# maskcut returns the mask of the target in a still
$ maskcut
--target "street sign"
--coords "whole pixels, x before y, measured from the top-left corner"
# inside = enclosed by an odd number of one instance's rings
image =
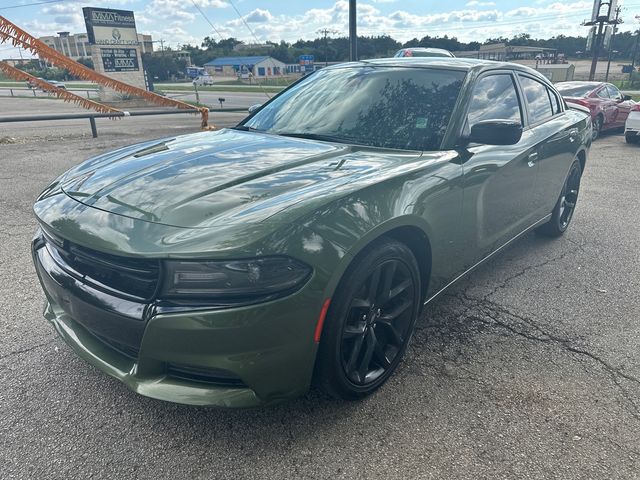
[[[83,10],[89,43],[93,45],[138,45],[138,41],[134,13],[130,11],[108,9],[100,8],[84,7]]]
[[[105,72],[121,72],[138,71],[139,67],[137,53],[135,48],[100,48],[100,53]]]
[[[314,55],[300,55],[299,58],[299,64],[304,66],[309,65],[313,65],[314,63]]]

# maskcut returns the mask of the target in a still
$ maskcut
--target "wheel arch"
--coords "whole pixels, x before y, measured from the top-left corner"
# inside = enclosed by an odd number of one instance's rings
[[[357,260],[364,250],[382,238],[391,238],[404,244],[412,251],[418,263],[420,274],[422,299],[424,300],[428,291],[431,276],[432,256],[432,247],[429,233],[430,229],[426,221],[420,217],[410,216],[404,216],[395,218],[377,226],[369,231],[348,249],[341,263],[334,273],[327,286],[325,298],[331,298],[348,268]]]
[[[432,258],[432,250],[429,238],[424,231],[414,226],[403,226],[392,229],[382,236],[392,238],[404,244],[411,250],[417,261],[420,272],[421,282],[421,302],[426,299],[430,281]]]
[[[586,164],[587,154],[586,155],[586,150],[582,149],[577,153],[576,157],[578,158],[581,167],[581,171],[584,172]]]

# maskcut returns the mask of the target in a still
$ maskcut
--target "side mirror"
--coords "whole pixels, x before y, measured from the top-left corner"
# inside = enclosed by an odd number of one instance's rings
[[[487,120],[478,122],[471,127],[471,132],[467,139],[469,143],[475,143],[491,145],[513,145],[518,143],[522,136],[523,129],[521,123],[505,120]]]
[[[261,104],[254,104],[248,108],[248,113],[253,113],[263,105]]]
[[[623,95],[623,101],[628,101],[632,100],[632,97],[629,95]]]

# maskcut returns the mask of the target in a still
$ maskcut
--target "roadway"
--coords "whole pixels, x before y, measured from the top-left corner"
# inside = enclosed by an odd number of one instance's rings
[[[220,104],[219,99],[224,97],[223,108],[247,108],[252,105],[259,103],[263,103],[271,97],[275,95],[274,93],[256,92],[218,91],[214,92],[208,91],[199,91],[199,102],[213,108],[220,109]],[[16,99],[21,97],[28,98],[45,98],[54,99],[54,96],[46,92],[36,89],[28,89],[24,87],[14,87],[0,86],[0,97],[12,97]],[[167,97],[185,101],[196,102],[197,100],[195,92],[169,90],[164,92]],[[99,101],[97,90],[88,88],[68,88],[69,91],[85,98]]]
[[[230,478],[325,478],[614,479],[637,479],[640,468],[640,298],[638,240],[640,236],[638,189],[640,182],[640,148],[625,144],[621,135],[606,135],[594,143],[589,157],[573,222],[565,236],[554,240],[527,234],[428,306],[420,320],[405,360],[388,384],[370,398],[359,402],[337,402],[315,392],[273,408],[244,411],[226,411],[169,404],[141,397],[76,357],[42,316],[43,295],[31,263],[30,240],[37,226],[31,210],[34,199],[56,176],[85,159],[134,142],[198,130],[198,117],[177,116],[99,122],[100,138],[87,138],[87,124],[12,124],[0,124],[0,273],[0,462],[3,478]],[[59,107],[53,100],[18,101],[0,98],[0,112]]]

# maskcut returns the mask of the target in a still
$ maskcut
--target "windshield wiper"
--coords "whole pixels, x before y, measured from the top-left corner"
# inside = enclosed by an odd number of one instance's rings
[[[354,143],[354,141],[348,138],[341,137],[322,134],[318,134],[307,132],[273,132],[278,135],[291,137],[298,138],[302,138],[314,140],[326,141],[340,143]]]
[[[237,125],[239,126],[232,127],[232,129],[242,131],[261,131],[253,127],[252,127],[244,125]]]

